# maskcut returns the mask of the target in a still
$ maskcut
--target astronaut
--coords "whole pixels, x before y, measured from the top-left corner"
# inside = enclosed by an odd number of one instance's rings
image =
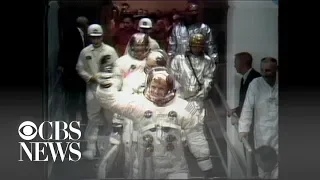
[[[178,84],[177,87],[177,93],[179,97],[188,101],[195,101],[197,108],[203,117],[205,113],[204,104],[204,100],[207,96],[211,88],[211,84],[213,80],[213,74],[215,70],[216,66],[211,60],[209,56],[204,53],[205,43],[205,37],[201,34],[193,34],[190,38],[189,43],[190,47],[190,51],[188,51],[184,54],[180,55],[176,55],[171,63],[170,69]]]
[[[143,68],[142,66],[138,68],[133,71],[129,72],[123,80],[121,91],[131,94],[141,94],[145,88],[145,81],[147,73],[149,70],[155,67],[164,67],[167,65],[168,55],[163,50],[159,49],[155,50],[149,52],[147,56],[145,65]],[[131,148],[132,140],[133,135],[137,133],[133,129],[133,124],[131,120],[127,118],[118,115],[114,117],[113,122],[114,124],[118,123],[123,125],[122,136],[123,142],[125,149],[125,171],[124,169],[125,176],[129,176],[130,174],[131,155],[133,153],[133,149]]]
[[[213,39],[213,34],[212,36],[213,30],[206,24],[202,23],[198,21],[199,10],[199,6],[197,4],[193,3],[189,3],[186,11],[187,11],[186,21],[184,23],[180,23],[175,26],[169,39],[168,53],[171,58],[178,54],[185,54],[185,52],[189,50],[189,39],[192,34],[199,33],[203,34],[205,38],[205,51],[213,61],[214,62],[218,62],[218,56],[216,44]]]
[[[112,71],[114,75],[114,85],[119,91],[123,91],[127,93],[133,93],[132,88],[138,89],[138,88],[142,83],[139,76],[142,73],[135,73],[137,79],[130,78],[132,73],[136,71],[140,71],[144,69],[146,64],[146,56],[148,55],[149,51],[148,45],[149,41],[148,35],[141,33],[135,33],[131,38],[129,42],[129,49],[128,54],[122,56],[116,61]],[[130,119],[121,116],[115,113],[112,120],[113,124],[117,123],[122,124],[123,128],[124,128],[122,136],[123,136],[125,147],[125,151],[128,152],[130,151],[131,141],[132,123]],[[128,172],[127,167],[124,172]],[[125,158],[129,156],[125,154]]]
[[[165,51],[161,50],[162,49],[156,49],[158,50],[153,50],[148,53],[144,67],[140,66],[140,68],[135,71],[130,71],[127,75],[123,80],[122,92],[123,91],[128,92],[133,94],[134,93],[142,93],[143,90],[145,86],[145,82],[146,74],[149,70],[155,67],[166,67],[168,58],[168,56]]]
[[[139,22],[138,27],[139,25],[138,30],[142,33],[147,34],[149,36],[148,40],[149,38],[149,44],[148,42],[149,49],[153,50],[157,49],[161,48],[160,47],[157,41],[150,37],[150,33],[152,31],[152,27],[153,27],[151,19],[147,18],[142,18]],[[127,54],[129,49],[130,43],[128,43],[127,47],[124,54]]]
[[[130,73],[137,70],[138,69],[144,68],[145,66],[146,60],[145,62],[146,57],[149,52],[149,46],[148,48],[149,40],[149,36],[143,33],[135,33],[131,38],[129,41],[129,47],[128,54],[121,56],[115,63],[113,70],[119,91],[122,87],[122,80]]]
[[[130,94],[117,91],[117,87],[114,87],[113,78],[100,84],[96,93],[97,97],[104,108],[108,108],[112,111],[121,115],[127,117],[133,121],[133,129],[137,132],[134,136],[132,146],[133,151],[131,165],[131,178],[140,179],[186,179],[190,176],[181,140],[181,130],[185,130],[187,135],[187,141],[191,151],[196,158],[199,166],[207,177],[212,174],[212,163],[210,157],[208,143],[202,131],[200,130],[202,126],[201,122],[193,120],[197,110],[193,105],[175,95],[174,84],[174,80],[165,67],[157,67],[150,70],[146,77],[146,87],[143,94]],[[106,89],[106,85],[111,86]]]
[[[92,44],[86,47],[81,51],[76,65],[76,69],[80,76],[84,79],[87,84],[86,89],[86,97],[87,113],[89,121],[85,131],[85,140],[87,140],[87,148],[82,154],[86,159],[92,160],[96,153],[96,143],[98,136],[98,126],[100,121],[109,122],[107,127],[111,129],[112,115],[109,111],[103,111],[98,101],[96,100],[95,93],[97,87],[99,74],[99,68],[101,61],[105,61],[112,65],[118,58],[118,56],[114,48],[102,42],[103,36],[103,31],[101,26],[97,24],[93,24],[88,27],[88,34]],[[102,120],[100,113],[102,111],[107,121]]]

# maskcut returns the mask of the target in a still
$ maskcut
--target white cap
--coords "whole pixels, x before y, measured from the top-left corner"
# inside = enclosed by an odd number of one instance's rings
[[[91,36],[101,36],[103,35],[103,31],[102,27],[98,24],[93,24],[89,26],[88,29],[88,35]]]
[[[145,28],[149,29],[152,28],[152,21],[148,18],[142,18],[139,22],[139,28]]]

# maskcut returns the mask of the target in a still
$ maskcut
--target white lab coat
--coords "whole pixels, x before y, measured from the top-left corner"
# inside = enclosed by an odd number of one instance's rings
[[[264,77],[260,77],[253,80],[250,84],[248,88],[246,96],[241,115],[239,121],[239,132],[249,132],[252,119],[254,120],[254,138],[255,148],[259,148],[260,146],[267,145],[273,147],[278,154],[278,84],[277,80],[275,84],[272,88],[263,78]],[[263,173],[259,167],[259,177]]]
[[[98,84],[89,83],[90,78],[99,72],[100,61],[102,57],[106,55],[110,55],[110,60],[109,58],[110,63],[114,63],[118,57],[118,56],[114,48],[110,46],[103,43],[101,47],[95,48],[91,45],[88,46],[81,51],[79,57],[76,67],[78,73],[87,83],[86,94],[86,98],[87,112],[89,121],[84,135],[86,140],[90,140],[91,144],[97,140],[98,134],[98,124],[101,120],[100,116],[100,112],[102,109],[100,105],[95,96],[95,92]],[[107,109],[103,111],[106,120],[111,121],[107,124],[110,124],[109,128],[111,127],[111,123],[112,115]]]

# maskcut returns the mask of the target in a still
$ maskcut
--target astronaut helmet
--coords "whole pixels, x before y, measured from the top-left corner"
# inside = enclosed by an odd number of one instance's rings
[[[159,106],[163,106],[174,98],[176,93],[175,86],[175,81],[173,77],[165,67],[154,67],[147,73],[146,80],[146,89],[144,90],[144,94],[147,99],[151,101],[156,105]]]
[[[128,54],[133,57],[139,60],[141,60],[145,59],[147,54],[149,51],[149,37],[147,34],[141,33],[137,33],[133,34],[129,42],[129,47]]]
[[[197,34],[193,34],[189,39],[189,43],[190,49],[192,54],[196,55],[200,55],[203,54],[205,46],[205,38],[202,34],[198,33]]]
[[[146,59],[145,73],[148,73],[148,71],[155,67],[166,67],[167,65],[168,59],[169,59],[168,55],[164,50],[160,49],[156,49],[149,52]]]

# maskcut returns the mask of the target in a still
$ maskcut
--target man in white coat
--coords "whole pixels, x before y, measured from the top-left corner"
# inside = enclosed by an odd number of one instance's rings
[[[88,120],[88,124],[85,131],[85,140],[87,140],[87,149],[82,154],[86,159],[92,160],[96,153],[96,143],[98,136],[98,126],[101,119],[100,113],[102,109],[100,105],[95,96],[95,92],[97,87],[99,75],[99,67],[102,60],[106,61],[110,64],[112,64],[119,58],[114,48],[102,42],[103,38],[103,31],[101,26],[97,24],[93,24],[88,27],[88,35],[92,43],[92,44],[84,48],[80,53],[76,68],[80,76],[84,79],[87,84],[86,91],[86,100]],[[112,128],[111,127],[112,115],[109,111],[105,110],[103,112],[106,119],[109,123],[108,129]]]
[[[253,130],[254,140],[255,149],[256,149],[262,146],[271,146],[278,154],[278,92],[277,69],[277,60],[271,57],[266,57],[261,60],[261,69],[262,77],[257,78],[252,81],[249,86],[247,92],[241,115],[239,122],[239,128],[240,138],[247,137],[249,132],[252,119],[254,122],[254,126]],[[264,178],[264,173],[261,167],[258,167],[259,175],[260,178]],[[270,177],[277,178],[278,174],[276,169],[275,174]]]

